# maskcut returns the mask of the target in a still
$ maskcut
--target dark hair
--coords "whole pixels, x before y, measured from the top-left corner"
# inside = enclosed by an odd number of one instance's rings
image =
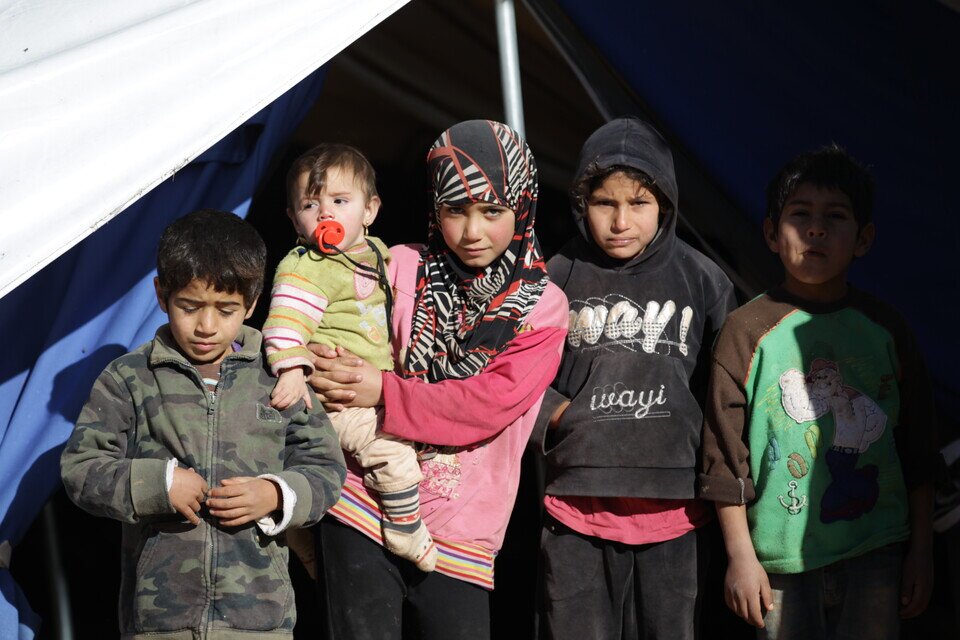
[[[673,204],[656,184],[654,179],[646,173],[635,168],[625,165],[618,165],[602,168],[595,163],[586,168],[579,180],[572,185],[570,195],[574,210],[582,217],[585,213],[592,193],[601,186],[606,179],[616,173],[623,173],[627,178],[636,182],[642,187],[651,192],[656,199],[660,212],[661,219],[673,211]]]
[[[355,180],[360,186],[367,200],[377,197],[375,170],[367,158],[357,149],[349,145],[337,143],[322,143],[312,148],[297,158],[290,167],[286,179],[286,190],[289,209],[296,209],[294,187],[301,174],[309,171],[309,179],[306,193],[313,195],[319,194],[323,188],[327,170],[334,167],[351,171]]]
[[[251,307],[262,291],[266,261],[266,246],[255,228],[234,214],[211,209],[204,209],[190,213],[167,226],[160,238],[157,260],[159,288],[165,298],[189,285],[195,279],[203,281],[217,291],[242,294],[246,307]]]
[[[836,189],[844,193],[850,199],[854,216],[858,224],[861,228],[871,221],[874,195],[874,182],[866,167],[860,163],[839,145],[833,143],[817,150],[803,153],[790,160],[770,183],[767,189],[767,214],[776,224],[785,205],[791,196],[801,184],[806,183],[825,189]]]

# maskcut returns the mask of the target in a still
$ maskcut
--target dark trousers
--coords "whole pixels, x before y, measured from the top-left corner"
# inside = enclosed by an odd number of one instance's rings
[[[707,546],[700,530],[695,530],[673,540],[645,545],[628,545],[579,534],[548,516],[542,535],[543,588],[544,600],[541,606],[541,625],[546,637],[551,639],[644,640],[664,639],[693,640],[699,608],[699,583],[706,566]]]
[[[433,572],[425,573],[418,570],[414,564],[395,556],[354,529],[328,517],[315,527],[318,563],[319,599],[327,621],[327,636],[329,640],[400,640],[404,638],[415,638],[425,640],[483,640],[490,637],[489,606],[489,593],[480,587]]]

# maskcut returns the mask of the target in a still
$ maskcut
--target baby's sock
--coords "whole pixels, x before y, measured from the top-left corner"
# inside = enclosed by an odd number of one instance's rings
[[[419,569],[426,572],[433,571],[437,560],[438,552],[435,544],[420,516],[419,497],[419,485],[414,486],[395,492],[380,492],[383,514],[382,527],[385,547],[396,555],[414,562]]]

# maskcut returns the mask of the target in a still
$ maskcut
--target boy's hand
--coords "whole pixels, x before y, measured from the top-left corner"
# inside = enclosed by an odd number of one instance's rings
[[[764,628],[763,616],[768,611],[773,609],[772,595],[768,577],[757,558],[742,557],[744,558],[731,558],[727,570],[724,587],[726,604],[734,613],[750,624],[758,628]]]
[[[737,615],[756,628],[764,628],[763,616],[774,608],[772,595],[768,576],[757,558],[750,535],[745,505],[717,503],[716,507],[728,558],[728,566],[724,586],[724,593],[727,606]]]
[[[932,549],[933,545],[933,532],[932,527],[933,517],[934,488],[932,483],[926,482],[910,490],[908,497],[911,534],[902,565],[902,573],[900,589],[900,617],[904,619],[916,616],[925,610],[929,602],[932,590],[934,569]]]
[[[929,602],[932,592],[934,568],[932,551],[928,545],[920,544],[910,544],[903,561],[900,591],[900,619],[914,618],[925,610]]]
[[[207,505],[211,515],[219,519],[223,526],[239,526],[259,519],[281,508],[282,504],[282,494],[279,486],[270,480],[250,477],[235,477],[222,480],[220,486],[210,490]]]
[[[204,479],[193,469],[176,467],[173,472],[173,480],[168,493],[170,502],[175,509],[189,521],[196,526],[201,522],[197,513],[200,509],[208,487]]]
[[[305,402],[307,408],[312,409],[312,401],[306,385],[306,378],[302,367],[294,367],[280,372],[277,383],[271,395],[271,405],[278,410],[286,409],[302,398]]]

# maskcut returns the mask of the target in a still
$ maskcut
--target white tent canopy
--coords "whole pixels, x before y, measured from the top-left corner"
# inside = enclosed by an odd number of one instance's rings
[[[153,0],[147,4],[121,0],[0,0],[0,197],[3,227],[0,237],[0,298],[87,236],[409,1],[403,0]]]

